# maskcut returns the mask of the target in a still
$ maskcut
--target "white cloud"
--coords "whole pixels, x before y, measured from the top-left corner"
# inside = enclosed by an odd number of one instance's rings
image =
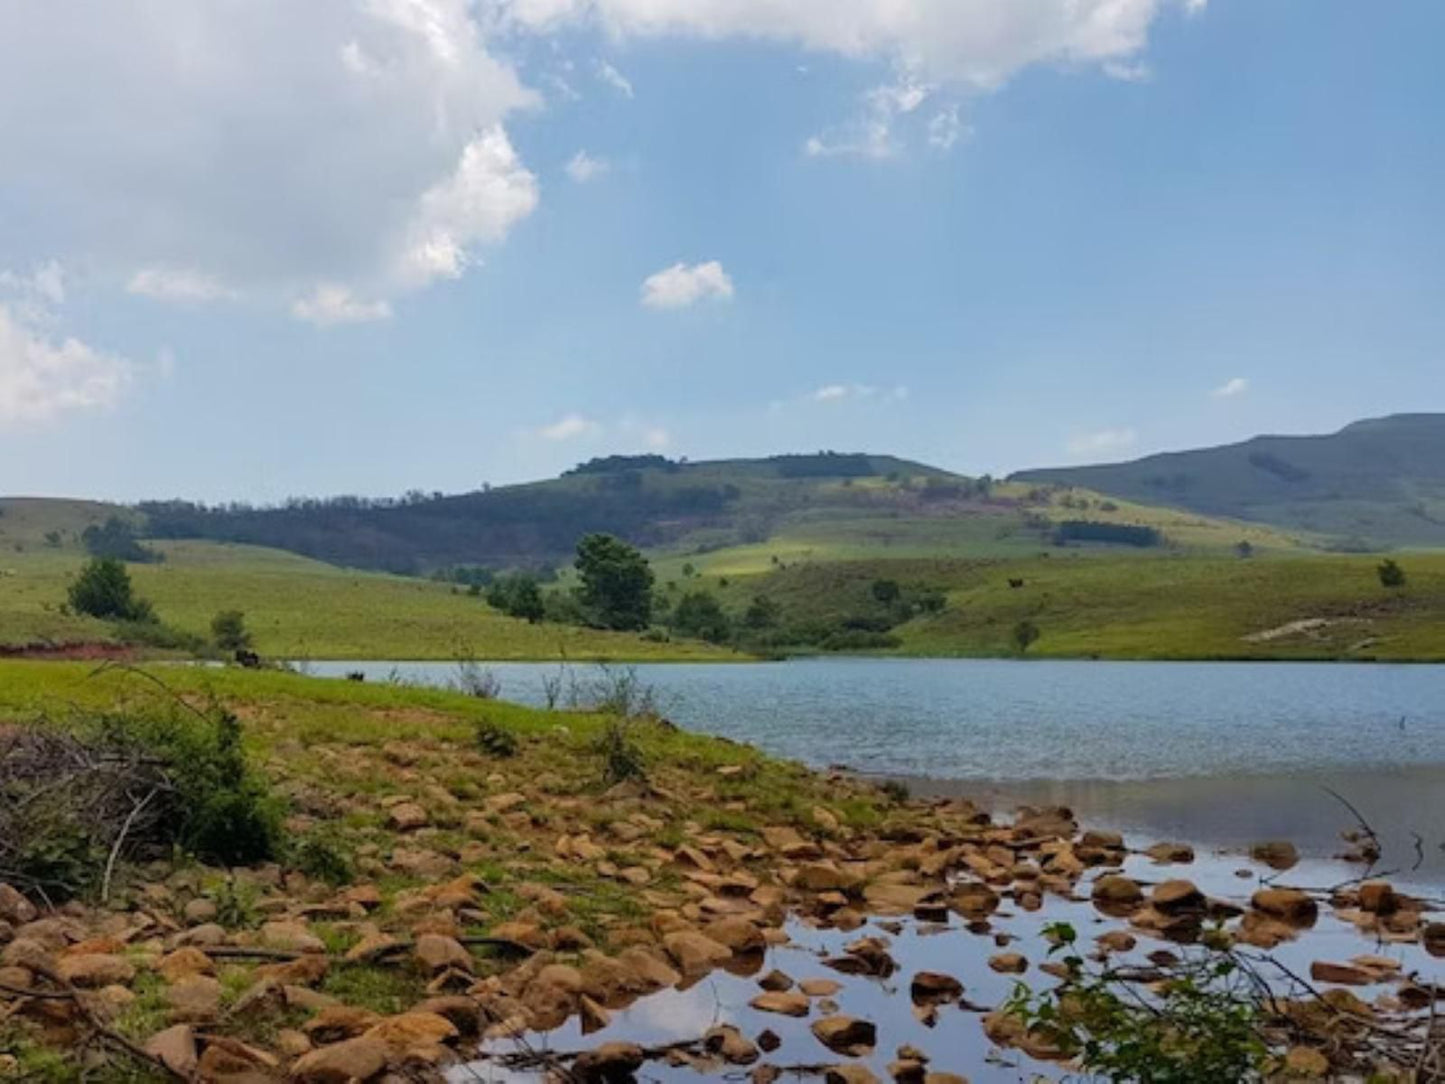
[[[129,293],[166,301],[187,302],[203,302],[234,297],[235,293],[211,275],[191,269],[156,267],[148,267],[136,271],[131,277],[126,288]]]
[[[599,79],[631,100],[635,95],[634,88],[631,82],[611,64],[605,61],[599,61],[597,65],[597,72]]]
[[[959,109],[956,105],[939,111],[930,119],[927,130],[929,145],[937,150],[946,152],[952,149],[963,133],[963,128],[959,114]]]
[[[409,286],[422,286],[437,278],[458,278],[471,260],[468,249],[477,242],[499,242],[514,223],[530,214],[538,202],[536,177],[523,167],[501,125],[495,125],[467,143],[453,174],[424,193],[408,233],[408,239],[397,269],[399,281]]]
[[[0,270],[0,288],[17,294],[28,303],[51,306],[62,304],[66,298],[65,273],[59,261],[52,259],[36,266],[28,276],[8,270]]]
[[[392,316],[391,306],[384,300],[366,302],[355,297],[347,287],[335,284],[321,284],[308,294],[295,300],[291,307],[292,315],[297,319],[312,323],[320,327],[382,320]]]
[[[569,413],[554,423],[540,427],[536,431],[537,435],[549,441],[566,441],[593,434],[599,431],[601,427],[598,423],[577,413]]]
[[[509,116],[538,102],[510,66],[489,53],[473,0],[248,0],[244,3],[197,4],[189,0],[71,0],[39,4],[0,4],[0,130],[5,133],[4,174],[8,213],[30,224],[28,242],[54,251],[63,259],[83,257],[97,279],[132,283],[143,293],[200,299],[213,286],[280,306],[319,283],[341,283],[362,296],[386,298],[466,269],[475,247],[496,242],[537,204],[537,190],[500,127]],[[35,109],[45,101],[65,103],[65,109]]]
[[[1234,377],[1210,392],[1211,396],[1218,399],[1236,397],[1245,393],[1249,387],[1249,382],[1246,378]]]
[[[731,279],[718,261],[714,260],[688,266],[680,262],[650,276],[643,282],[641,289],[641,301],[644,306],[657,309],[672,309],[686,307],[707,298],[727,300],[734,296],[734,287]]]
[[[1193,13],[1203,8],[1201,0],[845,0],[575,0],[488,0],[488,6],[503,22],[544,32],[566,21],[591,21],[617,37],[679,34],[709,39],[760,38],[858,59],[892,62],[924,83],[942,83],[992,90],[1022,68],[1041,62],[1086,65],[1133,58],[1145,48],[1150,27],[1165,7],[1178,3]]]
[[[1069,440],[1066,450],[1072,455],[1078,457],[1087,457],[1119,453],[1133,447],[1137,442],[1137,432],[1132,428],[1111,428],[1079,435]]]
[[[66,414],[110,408],[117,402],[131,380],[134,366],[126,359],[97,350],[73,337],[56,338],[8,305],[0,301],[0,423],[46,423]]]
[[[876,386],[859,383],[834,383],[821,386],[809,394],[806,398],[815,402],[826,403],[835,403],[847,400],[863,400],[876,399],[883,402],[906,400],[910,394],[907,386],[899,385],[889,389],[880,389]]]
[[[1108,61],[1103,66],[1103,72],[1111,78],[1125,82],[1149,82],[1152,77],[1152,70],[1148,64],[1136,61]]]
[[[604,159],[597,158],[590,155],[584,150],[579,150],[566,164],[565,169],[569,177],[576,183],[583,184],[603,176],[610,170],[610,164]]]
[[[811,394],[814,401],[825,402],[838,401],[848,397],[851,389],[848,385],[838,384],[829,384],[821,387]]]

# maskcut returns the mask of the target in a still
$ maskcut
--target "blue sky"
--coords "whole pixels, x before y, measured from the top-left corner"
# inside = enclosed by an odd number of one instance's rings
[[[828,448],[896,453],[970,473],[1118,458],[1275,432],[1329,431],[1364,415],[1445,408],[1445,78],[1438,62],[1445,7],[1424,0],[1381,6],[1330,0],[827,0],[316,0],[302,16],[281,0],[226,7],[167,0],[49,0],[0,10],[0,380],[0,493],[267,500],[298,493],[449,491],[546,476],[594,454],[656,450],[697,459]]]

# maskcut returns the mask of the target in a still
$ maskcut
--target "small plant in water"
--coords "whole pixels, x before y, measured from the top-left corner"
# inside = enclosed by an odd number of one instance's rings
[[[1059,986],[1036,994],[1020,983],[1004,1008],[1034,1034],[1076,1059],[1083,1070],[1111,1081],[1131,1081],[1143,1084],[1211,1084],[1260,1080],[1270,1056],[1261,1035],[1262,1014],[1255,998],[1259,985],[1223,941],[1206,934],[1203,949],[1171,966],[1163,980],[1144,986],[1137,968],[1106,964],[1091,967],[1076,948],[1077,932],[1067,923],[1055,923],[1043,930],[1069,976]]]

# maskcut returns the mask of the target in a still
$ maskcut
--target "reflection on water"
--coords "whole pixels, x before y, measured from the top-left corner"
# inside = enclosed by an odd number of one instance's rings
[[[826,976],[844,985],[834,999],[840,1012],[876,1023],[880,1042],[871,1057],[862,1059],[882,1081],[899,1045],[909,1043],[931,1056],[930,1070],[964,1075],[975,1084],[1013,1084],[1062,1076],[1056,1067],[1030,1061],[1018,1052],[994,1050],[982,1031],[979,1014],[956,1007],[945,1007],[932,1028],[915,1018],[908,990],[915,972],[942,971],[962,981],[967,1002],[991,1008],[1003,1002],[1014,989],[1015,977],[992,972],[987,960],[1001,950],[993,935],[1012,940],[1007,947],[1028,957],[1031,967],[1023,978],[1036,989],[1054,982],[1036,969],[1044,959],[1042,928],[1053,921],[1072,922],[1084,944],[1119,924],[1100,915],[1089,902],[1048,896],[1040,912],[1005,909],[995,916],[988,937],[969,933],[955,916],[946,928],[903,919],[901,932],[886,920],[849,933],[815,929],[795,919],[787,926],[792,943],[771,949],[747,977],[718,972],[687,990],[662,992],[615,1013],[610,1028],[584,1038],[575,1019],[555,1032],[524,1037],[530,1047],[564,1052],[586,1049],[609,1040],[635,1041],[645,1046],[697,1039],[715,1023],[731,1023],[753,1040],[766,1028],[776,1033],[783,1044],[762,1060],[780,1067],[835,1063],[844,1060],[821,1045],[808,1028],[821,1012],[817,1001],[808,1018],[796,1019],[751,1010],[747,1003],[760,992],[755,976],[777,968],[796,980]],[[1308,973],[1312,960],[1344,960],[1366,951],[1399,960],[1405,973],[1417,971],[1424,981],[1441,981],[1445,968],[1417,945],[1379,944],[1324,910],[1314,928],[1272,954],[1295,972]],[[1143,883],[1188,876],[1210,897],[1244,901],[1271,871],[1245,861],[1206,856],[1188,866],[1158,866],[1137,855],[1127,862],[1125,871]],[[825,968],[821,959],[839,954],[847,943],[867,934],[886,938],[900,969],[888,980],[844,975]],[[1335,862],[1304,862],[1274,883],[1318,887],[1346,881],[1355,871]],[[508,1072],[485,1058],[453,1072],[452,1081],[536,1081],[536,1076]],[[642,1077],[666,1081],[698,1080],[695,1069],[651,1062]],[[1136,950],[1113,959],[1139,962],[1164,943],[1141,936]],[[1392,988],[1381,985],[1357,991],[1367,999]],[[517,1049],[515,1042],[500,1042],[489,1048],[499,1053]],[[727,1065],[713,1075],[737,1078],[737,1067]]]

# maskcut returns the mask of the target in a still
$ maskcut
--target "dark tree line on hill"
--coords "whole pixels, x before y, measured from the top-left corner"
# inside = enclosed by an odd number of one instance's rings
[[[509,567],[555,561],[570,553],[580,535],[598,532],[612,534],[642,546],[660,545],[685,523],[695,526],[723,514],[739,494],[734,486],[701,485],[645,488],[638,473],[599,477],[595,490],[518,487],[407,501],[376,502],[355,498],[293,501],[277,507],[209,506],[184,501],[146,502],[139,507],[148,516],[150,538],[194,538],[271,546],[340,565],[412,574],[437,566],[466,565]]]
[[[1160,546],[1163,542],[1163,536],[1159,530],[1148,526],[1079,520],[1069,520],[1058,524],[1053,533],[1054,542],[1061,546],[1076,542],[1101,542],[1145,548]]]

